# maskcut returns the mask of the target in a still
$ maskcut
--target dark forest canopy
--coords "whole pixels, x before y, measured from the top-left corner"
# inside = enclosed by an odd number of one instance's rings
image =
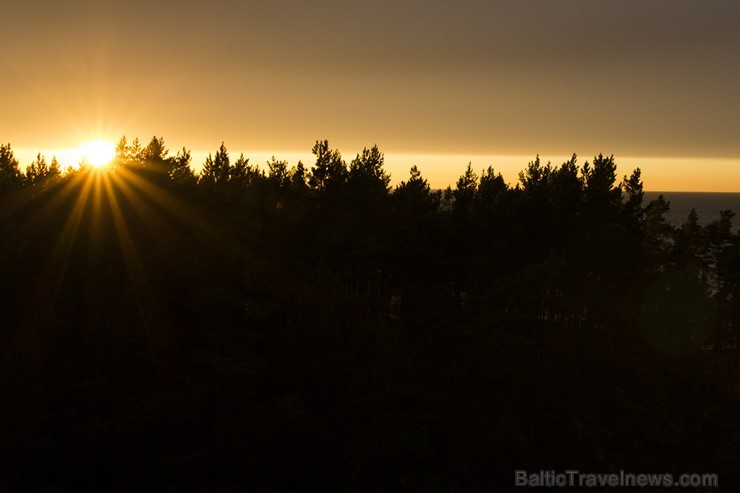
[[[354,490],[486,490],[511,487],[515,469],[576,469],[592,472],[716,472],[722,485],[738,485],[740,420],[737,379],[740,344],[740,237],[733,232],[731,210],[702,227],[694,210],[677,229],[664,220],[670,205],[663,197],[645,204],[640,169],[619,179],[614,157],[600,155],[580,165],[575,156],[559,166],[533,159],[512,186],[494,169],[464,169],[454,187],[434,192],[415,165],[404,180],[392,187],[378,147],[364,149],[348,162],[326,141],[316,141],[312,166],[271,159],[264,168],[230,154],[223,143],[194,174],[188,149],[171,154],[159,136],[144,145],[122,139],[110,167],[63,170],[41,156],[22,171],[9,145],[0,145],[0,296],[2,375],[2,475],[8,486],[47,490],[59,485],[130,488],[135,486],[291,490],[310,484]]]

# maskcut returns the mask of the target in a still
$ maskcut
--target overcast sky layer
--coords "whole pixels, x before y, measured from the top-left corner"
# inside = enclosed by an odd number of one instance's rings
[[[730,185],[740,192],[740,29],[740,1],[599,1],[381,0],[373,2],[321,1],[97,1],[4,0],[0,8],[3,17],[0,139],[24,150],[71,148],[87,138],[162,135],[173,150],[184,145],[195,151],[215,150],[222,140],[234,151],[307,152],[315,140],[327,138],[350,158],[360,149],[377,143],[385,153],[464,156],[541,155],[564,156],[576,152],[585,158],[599,152],[634,158],[722,159]],[[450,169],[450,182],[462,170]]]

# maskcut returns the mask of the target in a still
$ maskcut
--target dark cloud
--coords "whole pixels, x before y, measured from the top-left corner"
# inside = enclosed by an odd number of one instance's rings
[[[35,101],[66,107],[98,107],[103,103],[120,114],[133,107],[141,108],[141,119],[154,119],[165,127],[155,131],[193,136],[199,133],[247,134],[268,144],[325,136],[355,141],[372,138],[403,150],[430,151],[512,152],[536,144],[557,153],[585,145],[645,154],[739,155],[740,101],[734,94],[740,83],[739,35],[735,25],[740,15],[739,2],[650,1],[399,1],[353,2],[329,0],[305,1],[37,1],[9,0],[2,7],[6,21],[0,39],[7,52],[0,91],[15,94],[18,123],[31,131],[31,119],[19,113]],[[183,104],[192,113],[191,128],[184,130],[182,118],[166,118],[167,113],[183,115]],[[203,118],[215,120],[202,129]]]

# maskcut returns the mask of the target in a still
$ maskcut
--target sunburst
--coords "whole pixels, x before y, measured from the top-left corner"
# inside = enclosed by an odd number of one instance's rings
[[[103,167],[109,164],[113,159],[115,157],[116,147],[114,143],[110,141],[101,139],[90,140],[83,143],[77,148],[77,153],[81,162],[83,161],[90,164],[95,168]]]

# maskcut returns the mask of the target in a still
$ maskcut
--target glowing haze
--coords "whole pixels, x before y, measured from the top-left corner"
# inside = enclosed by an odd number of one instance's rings
[[[575,151],[582,162],[599,152],[616,155],[622,175],[641,165],[647,189],[740,191],[740,65],[739,2],[732,1],[701,2],[674,0],[601,2],[595,1],[380,0],[375,2],[272,0],[195,2],[4,0],[0,44],[3,48],[1,142],[10,142],[24,165],[38,152],[61,154],[92,140],[116,141],[123,135],[148,141],[154,134],[163,136],[171,151],[187,145],[197,159],[224,141],[229,149],[260,162],[264,153],[287,157],[307,154],[315,140],[326,138],[350,160],[362,147],[378,144],[396,181],[405,178],[409,167],[416,163],[436,187],[453,183],[469,160],[478,169],[492,165],[510,181],[537,153],[556,164]]]

